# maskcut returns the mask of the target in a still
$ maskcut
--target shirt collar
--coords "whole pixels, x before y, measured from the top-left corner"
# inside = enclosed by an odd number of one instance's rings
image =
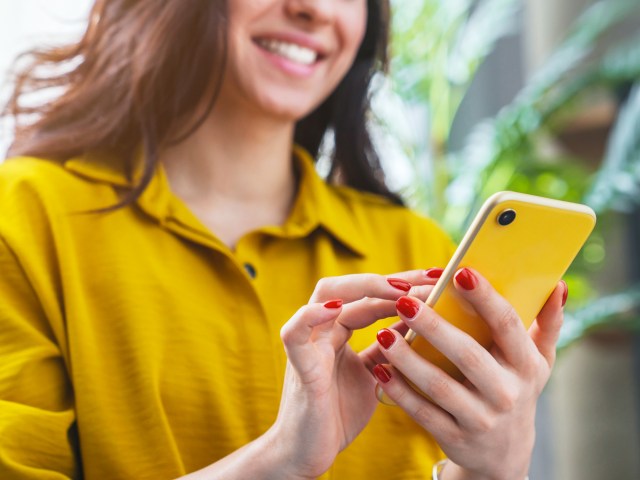
[[[356,215],[348,198],[353,195],[351,190],[345,187],[329,185],[316,172],[315,163],[309,153],[301,147],[294,146],[293,155],[299,178],[298,190],[291,213],[284,225],[264,228],[262,232],[285,238],[301,238],[312,234],[316,229],[321,228],[331,235],[337,241],[357,255],[365,257],[369,245],[363,233],[359,230]],[[190,231],[188,236],[213,239],[211,234],[180,199],[172,193],[164,170],[160,164],[148,186],[136,202],[142,210],[165,226],[178,224]],[[76,174],[94,181],[110,184],[116,187],[127,188],[132,187],[132,181],[126,177],[123,162],[114,162],[114,158],[94,154],[67,160],[64,165],[66,169]]]
[[[366,256],[368,243],[362,231],[358,229],[356,214],[353,209],[353,203],[349,201],[350,189],[344,187],[329,185],[318,175],[311,155],[302,147],[294,146],[293,152],[299,176],[299,186],[297,196],[289,218],[283,227],[287,234],[294,235],[306,236],[318,227],[322,228],[343,245],[359,256]]]

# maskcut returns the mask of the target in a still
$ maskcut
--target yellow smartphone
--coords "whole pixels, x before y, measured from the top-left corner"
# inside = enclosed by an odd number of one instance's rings
[[[453,284],[453,277],[460,268],[470,267],[480,272],[506,300],[511,303],[526,327],[530,326],[593,230],[596,220],[595,213],[588,206],[519,193],[506,191],[494,194],[484,203],[434,288],[426,301],[438,314],[455,326],[471,335],[482,345],[489,349],[492,343],[492,337],[486,324],[470,305],[459,296]],[[462,373],[441,353],[426,340],[410,330],[405,337],[414,350],[458,380],[464,380]],[[377,396],[382,403],[393,404],[378,385]]]

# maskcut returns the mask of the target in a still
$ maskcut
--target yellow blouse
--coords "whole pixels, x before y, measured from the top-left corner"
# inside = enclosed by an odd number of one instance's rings
[[[453,251],[450,241],[433,222],[373,195],[325,184],[315,172],[313,162],[305,152],[296,149],[300,174],[299,195],[284,226],[265,227],[242,238],[233,252],[212,234],[170,190],[161,167],[137,204],[108,213],[87,213],[117,203],[117,191],[129,184],[118,169],[97,158],[77,158],[60,164],[33,158],[11,159],[0,166],[0,479],[6,479],[155,479],[170,479],[200,469],[244,445],[264,432],[276,419],[286,358],[279,337],[280,326],[307,300],[319,278],[358,272],[391,273],[404,270],[444,265]],[[364,432],[338,458],[326,479],[428,479],[432,463],[442,455],[437,445],[398,408],[380,406]],[[355,334],[351,342],[357,350],[373,343],[380,323]]]

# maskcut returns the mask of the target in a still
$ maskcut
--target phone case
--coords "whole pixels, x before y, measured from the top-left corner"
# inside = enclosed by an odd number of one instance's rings
[[[588,206],[513,192],[499,192],[490,197],[483,205],[426,302],[432,308],[449,322],[472,336],[482,345],[489,348],[492,340],[488,327],[471,306],[458,295],[453,283],[453,276],[460,268],[470,267],[481,273],[503,297],[511,303],[526,327],[529,327],[580,250],[595,226],[595,213]],[[418,353],[460,381],[464,378],[460,371],[442,354],[427,341],[410,330],[405,338]],[[392,403],[378,386],[378,398],[384,403]]]

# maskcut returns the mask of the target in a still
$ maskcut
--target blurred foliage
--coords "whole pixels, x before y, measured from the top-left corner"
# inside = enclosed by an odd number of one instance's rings
[[[617,212],[630,212],[640,204],[640,34],[636,31],[612,43],[611,35],[621,23],[632,21],[640,25],[640,3],[636,0],[604,0],[588,8],[576,21],[563,42],[511,103],[495,116],[476,125],[468,135],[464,149],[450,152],[448,142],[455,115],[479,67],[500,39],[512,33],[519,20],[521,0],[394,0],[394,54],[388,95],[411,119],[412,126],[425,129],[413,136],[398,131],[402,126],[387,125],[392,134],[398,134],[403,152],[411,166],[411,181],[402,191],[410,204],[439,221],[455,238],[459,238],[484,200],[498,190],[512,190],[588,204],[598,213],[598,226],[565,278],[571,291],[571,301],[561,341],[563,347],[594,328],[613,324],[640,329],[640,316],[631,314],[640,304],[640,285],[598,299],[589,275],[601,268],[606,256],[604,233]],[[605,94],[620,107],[608,142],[605,158],[599,166],[558,149],[556,137],[592,99]]]

